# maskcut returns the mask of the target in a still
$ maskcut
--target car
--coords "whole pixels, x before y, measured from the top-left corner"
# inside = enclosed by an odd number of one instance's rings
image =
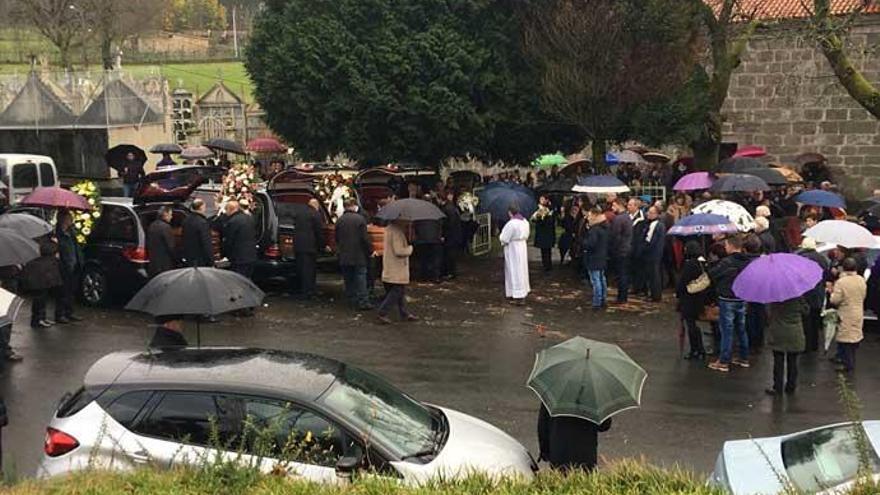
[[[18,201],[38,187],[47,187],[59,185],[57,170],[53,160],[49,156],[37,155],[8,153],[0,155],[0,188],[6,187],[0,199],[0,212],[7,207],[16,205]]]
[[[417,401],[378,376],[332,359],[305,353],[243,348],[184,348],[172,350],[145,352],[117,352],[104,356],[87,370],[82,388],[63,399],[46,431],[44,452],[37,474],[41,477],[56,476],[90,468],[128,470],[147,465],[165,468],[219,458],[247,463],[268,472],[284,471],[314,482],[335,483],[350,476],[353,471],[369,471],[414,484],[441,477],[451,479],[478,473],[531,479],[538,468],[528,451],[510,436],[490,424],[454,410]],[[248,433],[257,424],[259,436],[270,439],[269,449],[257,450]],[[289,457],[278,454],[279,446],[292,442],[298,446]]]
[[[880,459],[876,453],[880,443],[880,421],[866,421],[861,423],[844,423],[825,426],[789,435],[775,437],[729,441],[724,444],[709,481],[711,485],[719,487],[734,495],[770,494],[787,492],[788,484],[792,485],[797,493],[819,493],[823,494],[842,493],[854,482],[858,473],[860,452],[856,435],[864,431],[867,441],[865,453],[872,473],[880,473]]]

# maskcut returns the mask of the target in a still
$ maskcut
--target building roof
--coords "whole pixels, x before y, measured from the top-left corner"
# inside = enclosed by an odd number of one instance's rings
[[[147,101],[122,80],[117,79],[106,84],[102,92],[96,97],[79,118],[76,124],[80,126],[120,126],[137,125],[151,123],[162,123],[163,119],[159,112],[153,109]]]
[[[777,20],[803,18],[811,16],[811,10],[807,9],[813,5],[812,0],[739,0],[740,6],[738,10],[746,17],[768,20]],[[831,0],[832,15],[843,15],[856,12],[860,9],[867,14],[880,14],[880,1],[874,0]],[[718,12],[724,0],[704,0]]]
[[[6,108],[0,115],[0,127],[7,128],[47,128],[68,127],[73,124],[76,118],[70,108],[50,88],[36,73],[31,73],[26,83]]]
[[[219,81],[198,99],[197,105],[202,106],[218,106],[241,105],[245,102],[234,92],[227,87],[222,81]]]

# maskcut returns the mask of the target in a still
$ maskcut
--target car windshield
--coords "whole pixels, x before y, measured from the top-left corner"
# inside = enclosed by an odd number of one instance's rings
[[[844,425],[811,432],[783,441],[781,446],[783,463],[787,473],[795,487],[804,492],[810,493],[836,487],[853,480],[857,474],[859,466],[859,450],[856,440],[856,434],[864,434],[854,429],[862,426]],[[868,461],[872,472],[880,472],[880,460],[870,443],[865,436]]]
[[[433,453],[435,443],[441,423],[426,406],[404,394],[382,379],[366,372],[352,367],[345,367],[331,387],[319,400],[338,414],[348,419],[368,441],[373,440],[384,446],[400,459],[404,459]]]

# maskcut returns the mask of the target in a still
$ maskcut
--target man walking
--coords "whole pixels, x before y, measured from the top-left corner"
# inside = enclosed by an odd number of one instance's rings
[[[395,220],[386,227],[385,232],[383,251],[383,264],[382,279],[386,293],[384,299],[378,309],[378,321],[383,324],[391,324],[388,314],[393,309],[397,310],[401,319],[405,321],[418,321],[417,317],[407,311],[405,304],[405,288],[410,281],[409,259],[413,251],[413,247],[408,241],[406,232],[409,227],[408,221]]]
[[[55,235],[58,243],[59,261],[62,282],[57,291],[55,314],[55,322],[62,324],[80,321],[82,320],[73,314],[73,305],[80,273],[83,265],[83,253],[75,238],[73,230],[73,219],[69,211],[62,209],[59,213]]]
[[[460,212],[454,201],[454,195],[451,191],[447,191],[445,196],[441,196],[440,202],[442,211],[446,216],[443,222],[443,243],[444,247],[443,260],[443,276],[447,279],[454,279],[457,275],[457,259],[463,247],[464,241],[463,225]]]
[[[176,265],[175,247],[172,227],[170,223],[173,217],[173,210],[168,206],[161,206],[158,212],[157,218],[152,222],[148,228],[147,237],[147,249],[150,261],[148,267],[148,273],[151,278],[161,273],[174,269]]]
[[[206,206],[203,200],[196,198],[191,205],[191,214],[184,220],[182,232],[183,241],[184,255],[187,265],[193,267],[209,267],[213,266],[213,250],[209,222],[205,215],[206,211]]]
[[[353,306],[360,310],[367,310],[372,309],[368,296],[367,285],[367,264],[370,259],[372,251],[365,218],[357,212],[358,208],[356,200],[350,198],[344,201],[344,212],[337,222],[335,228],[335,234],[338,258],[344,281],[346,297]]]
[[[527,242],[530,235],[529,222],[524,219],[517,206],[513,205],[508,208],[509,220],[504,226],[500,235],[500,241],[504,249],[505,267],[505,293],[507,298],[512,299],[513,304],[522,306],[530,291],[530,287],[528,267],[528,249]]]
[[[837,281],[832,284],[829,300],[831,304],[837,307],[840,320],[836,337],[837,345],[837,358],[839,362],[838,371],[844,371],[850,373],[854,371],[856,360],[856,352],[861,342],[864,338],[863,328],[864,314],[864,302],[867,292],[867,284],[863,277],[858,274],[858,265],[855,259],[849,257],[843,260],[842,267],[843,271]]]
[[[744,368],[749,368],[748,354],[749,350],[749,343],[745,325],[746,303],[734,295],[732,288],[734,281],[753,258],[743,252],[743,239],[737,235],[725,239],[724,246],[727,256],[721,260],[707,272],[718,296],[719,316],[719,325],[721,336],[719,358],[708,365],[710,369],[722,372],[728,372],[731,363]],[[732,359],[734,335],[738,338],[740,356],[736,359]]]
[[[633,220],[628,214],[622,199],[616,198],[612,202],[612,210],[615,215],[611,223],[609,231],[609,261],[617,275],[617,283],[618,291],[616,304],[627,304],[630,279],[630,258],[632,250]]]
[[[295,225],[294,248],[299,284],[299,296],[304,300],[309,300],[316,295],[317,259],[318,253],[324,247],[323,234],[323,219],[320,213],[320,205],[317,199],[312,198],[308,203],[308,207],[298,209],[295,218]]]
[[[660,216],[660,210],[655,206],[648,208],[647,221],[647,227],[645,232],[643,254],[645,273],[651,300],[659,303],[662,299],[662,287],[663,289],[661,267],[664,252],[666,235],[666,227]]]
[[[223,252],[225,257],[229,259],[231,270],[251,279],[253,271],[253,266],[257,259],[256,246],[256,233],[253,219],[250,214],[243,212],[238,201],[232,200],[227,203],[225,209],[227,218],[223,230]]]

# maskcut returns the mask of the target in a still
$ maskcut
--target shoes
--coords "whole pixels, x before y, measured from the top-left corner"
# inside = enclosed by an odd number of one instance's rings
[[[31,324],[31,328],[35,329],[48,328],[52,327],[54,323],[46,320],[42,320]]]
[[[744,368],[750,368],[750,364],[748,360],[744,360],[739,358],[735,358],[732,360],[732,364],[739,367]]]
[[[380,315],[377,315],[377,320],[380,324],[385,325],[390,325],[393,323],[388,317]]]
[[[67,318],[70,322],[82,322],[83,320],[83,319],[74,315],[68,315]]]
[[[767,395],[779,397],[783,394],[774,388],[768,388],[764,390]]]
[[[512,304],[516,306],[524,306],[525,304],[525,300],[523,299],[513,299]]]
[[[793,387],[786,386],[784,390],[785,394],[789,395],[793,395],[795,393],[796,389],[797,388]]]
[[[4,357],[5,361],[10,362],[21,362],[24,358],[20,355],[19,355],[13,351],[11,351]]]
[[[72,322],[73,321],[69,319],[66,317],[62,316],[57,318],[56,319],[56,323],[61,324],[67,324]]]
[[[417,316],[412,314],[408,314],[405,318],[405,321],[411,322],[415,322],[420,320],[421,319]]]
[[[708,368],[717,371],[726,373],[730,371],[729,365],[725,363],[718,361],[713,361],[708,364]]]
[[[691,352],[687,354],[682,357],[686,360],[704,360],[706,356],[707,355],[703,352]]]

